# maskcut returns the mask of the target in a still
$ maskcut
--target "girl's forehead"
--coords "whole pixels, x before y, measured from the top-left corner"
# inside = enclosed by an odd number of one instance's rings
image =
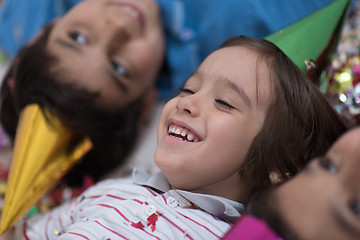
[[[250,49],[243,47],[236,46],[234,47],[228,47],[219,49],[214,52],[207,57],[200,66],[198,70],[204,75],[223,75],[229,78],[251,80],[255,78],[259,73],[266,72],[268,71],[267,64],[262,61],[258,61],[260,55],[256,52]]]
[[[227,47],[216,50],[205,59],[196,72],[191,75],[186,84],[188,86],[201,86],[204,84],[208,87],[212,87],[217,89],[222,88],[234,89],[234,87],[240,89],[241,95],[246,94],[252,103],[253,107],[265,110],[269,107],[275,94],[270,72],[269,65],[266,61],[266,58],[259,58],[259,53],[250,48],[235,46],[233,47]]]
[[[211,54],[208,56],[212,56],[219,57],[220,55],[220,59],[225,59],[230,58],[227,60],[231,59],[235,61],[245,60],[250,61],[257,59],[260,54],[258,52],[251,48],[246,46],[229,46],[231,47],[227,47],[221,48],[215,51]]]

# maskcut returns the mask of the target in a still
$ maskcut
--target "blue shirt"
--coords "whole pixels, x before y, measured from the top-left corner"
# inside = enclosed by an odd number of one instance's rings
[[[273,0],[269,1],[255,0],[157,0],[161,9],[166,35],[166,59],[170,74],[170,78],[162,78],[159,82],[162,99],[167,99],[176,95],[187,79],[198,67],[205,57],[218,48],[222,42],[232,36],[243,35],[262,38],[291,24],[325,6],[334,0]],[[0,49],[12,58],[21,46],[25,43],[46,23],[58,16],[62,15],[81,0],[4,0],[0,9]]]

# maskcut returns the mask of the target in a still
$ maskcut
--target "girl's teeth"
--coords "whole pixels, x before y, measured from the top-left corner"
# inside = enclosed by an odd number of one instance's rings
[[[170,126],[168,132],[176,135],[180,135],[188,140],[188,141],[199,142],[199,138],[195,138],[195,136],[193,134],[189,133],[187,129],[178,128],[174,126]],[[180,140],[185,140],[180,137],[174,136],[176,138]]]
[[[187,136],[188,141],[192,141],[194,138],[194,137],[190,132]]]

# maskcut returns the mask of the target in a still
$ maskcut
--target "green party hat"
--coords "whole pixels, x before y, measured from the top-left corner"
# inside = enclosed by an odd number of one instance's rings
[[[266,37],[265,39],[275,44],[301,69],[306,73],[308,69],[306,63],[310,60],[318,61],[321,58],[327,57],[331,52],[336,44],[339,37],[343,23],[350,5],[351,0],[334,0],[333,2],[302,19],[290,25],[285,28]]]

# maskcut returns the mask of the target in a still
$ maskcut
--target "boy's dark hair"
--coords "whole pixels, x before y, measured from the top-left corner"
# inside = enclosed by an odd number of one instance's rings
[[[323,95],[317,88],[295,64],[275,45],[265,40],[241,36],[230,39],[222,44],[221,48],[230,47],[244,47],[249,48],[259,54],[258,64],[262,61],[267,65],[271,75],[273,93],[272,100],[269,105],[263,125],[250,147],[241,173],[249,186],[249,196],[258,189],[271,184],[269,174],[274,172],[278,175],[280,179],[285,180],[294,175],[303,168],[305,164],[313,158],[324,154],[331,145],[346,129],[345,125]]]
[[[1,88],[0,119],[5,131],[14,139],[20,112],[28,104],[35,103],[39,105],[42,110],[46,109],[56,116],[79,136],[89,136],[93,143],[93,147],[75,167],[67,174],[66,178],[68,185],[81,185],[84,175],[90,175],[96,180],[119,165],[130,152],[136,141],[138,133],[138,124],[143,102],[143,97],[137,100],[122,109],[108,111],[96,105],[95,100],[98,94],[69,84],[60,83],[57,79],[67,77],[61,69],[54,68],[58,60],[47,52],[45,47],[52,28],[50,24],[35,42],[22,48],[6,75]]]

